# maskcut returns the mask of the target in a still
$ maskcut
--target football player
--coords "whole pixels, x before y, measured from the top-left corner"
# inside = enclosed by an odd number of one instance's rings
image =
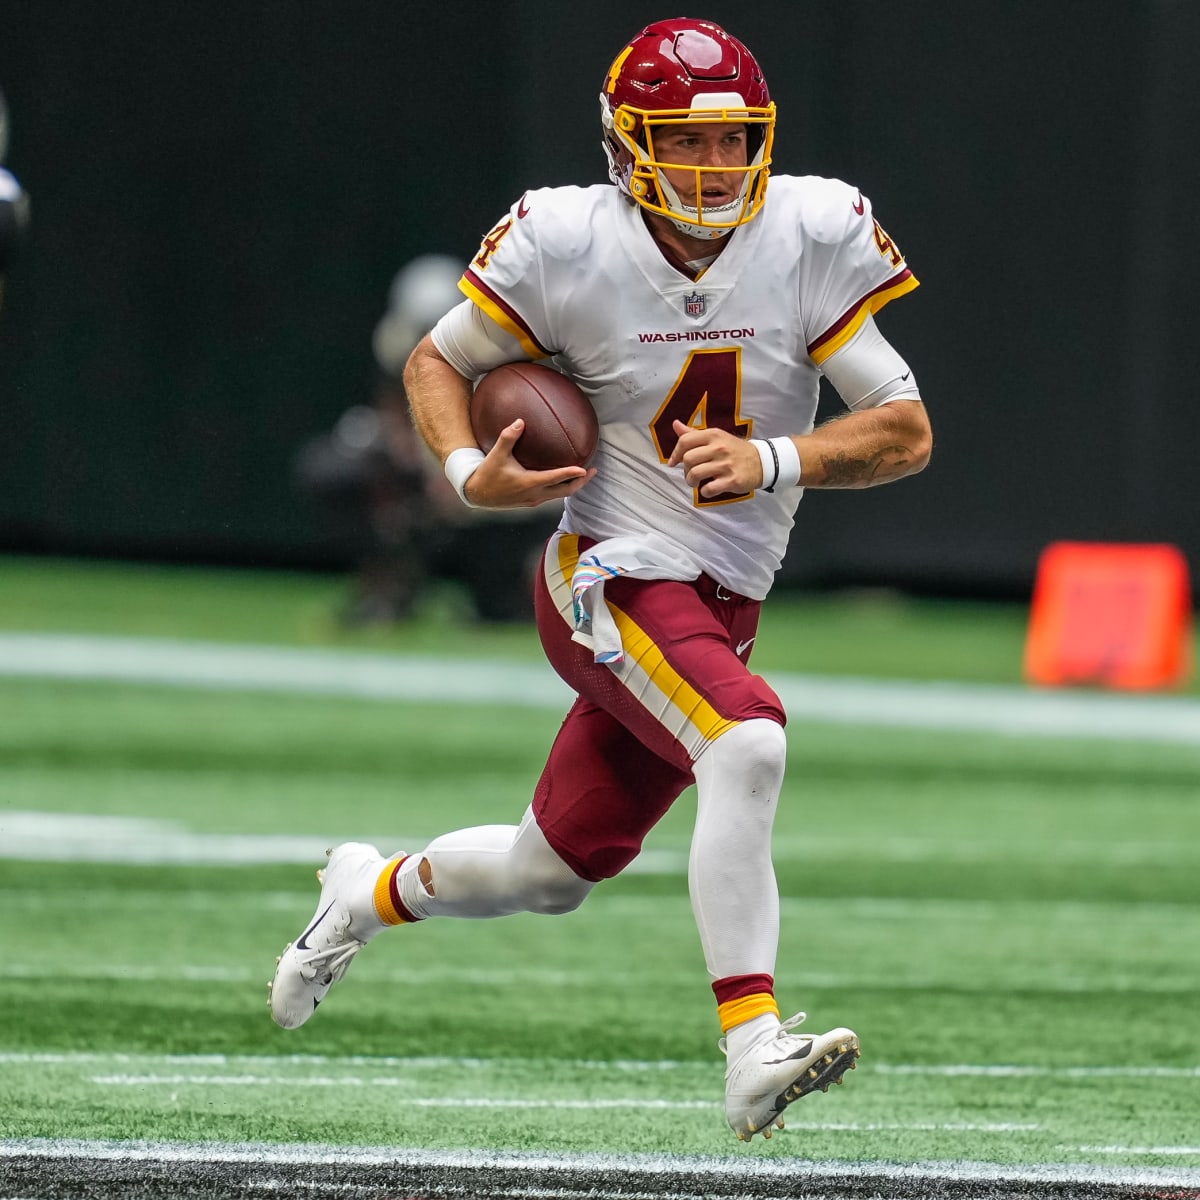
[[[785,769],[785,713],[776,693],[748,668],[761,606],[783,557],[803,488],[862,488],[920,472],[931,454],[930,427],[911,368],[877,329],[873,314],[918,283],[858,188],[830,178],[769,176],[776,112],[759,64],[744,45],[714,23],[681,19],[648,25],[616,57],[604,78],[599,103],[610,184],[529,190],[485,237],[460,282],[467,299],[445,316],[409,359],[406,378],[414,419],[466,504],[502,508],[565,498],[563,520],[547,547],[535,598],[536,623],[548,660],[577,693],[521,823],[450,832],[408,857],[350,842],[332,850],[315,918],[281,959],[270,998],[275,1021],[290,1028],[305,1021],[363,944],[389,926],[441,917],[566,912],[634,860],[648,831],[693,781],[698,801],[688,874],[692,903],[724,1037],[727,1121],[739,1140],[770,1133],[791,1101],[840,1081],[859,1055],[859,1038],[846,1026],[811,1035],[792,1032],[804,1015],[781,1021],[774,991],[780,908],[769,843]],[[477,445],[467,413],[473,380],[503,362],[547,359],[589,394],[600,422],[599,447],[588,466],[528,472],[512,456],[523,425],[515,421],[486,456]],[[822,374],[845,401],[846,415],[814,428]]]
[[[28,197],[14,176],[2,166],[5,160],[8,142],[8,118],[3,93],[0,93],[0,306],[3,302],[4,274],[11,261],[19,239],[28,222],[29,208]]]

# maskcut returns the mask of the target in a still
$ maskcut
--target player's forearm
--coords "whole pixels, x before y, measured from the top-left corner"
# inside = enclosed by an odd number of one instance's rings
[[[470,420],[471,383],[454,369],[437,350],[427,335],[410,356],[404,372],[404,384],[414,424],[429,447],[443,462],[454,449],[477,446]]]
[[[794,439],[801,457],[801,483],[804,487],[849,489],[873,487],[917,473],[928,463],[932,448],[932,436],[924,405],[916,400],[903,400],[838,417],[816,428],[811,434]]]

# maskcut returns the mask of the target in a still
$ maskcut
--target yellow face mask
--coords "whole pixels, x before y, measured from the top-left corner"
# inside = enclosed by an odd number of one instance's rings
[[[669,219],[685,232],[699,238],[718,238],[753,219],[763,207],[769,174],[775,119],[775,104],[745,108],[735,96],[719,98],[735,102],[683,109],[645,109],[621,104],[614,112],[603,106],[611,121],[611,135],[620,145],[616,156],[610,151],[610,168],[615,167],[621,177],[616,180],[640,207]],[[659,135],[668,127],[675,129],[682,125],[707,126],[744,125],[750,161],[740,164],[675,162],[655,145]],[[719,179],[726,186],[730,177],[741,177],[732,197],[715,204],[704,203],[705,183]],[[690,192],[694,203],[683,200],[679,191]],[[680,183],[680,179],[690,180],[690,188]],[[676,176],[674,185],[666,173]]]

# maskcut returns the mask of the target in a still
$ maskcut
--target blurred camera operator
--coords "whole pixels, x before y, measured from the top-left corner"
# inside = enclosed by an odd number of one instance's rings
[[[294,460],[297,488],[320,503],[337,524],[338,536],[358,560],[352,590],[339,615],[345,625],[386,624],[411,617],[432,579],[449,579],[463,585],[479,618],[487,621],[532,620],[532,578],[540,545],[558,517],[526,509],[503,513],[466,509],[412,425],[401,374],[412,350],[447,311],[463,299],[458,288],[463,262],[442,254],[424,254],[413,259],[397,272],[389,288],[387,308],[373,332],[372,347],[377,373],[369,403],[352,405],[337,419],[332,430],[304,444]]]

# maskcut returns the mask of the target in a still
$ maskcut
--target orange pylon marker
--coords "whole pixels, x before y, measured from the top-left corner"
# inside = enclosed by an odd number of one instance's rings
[[[1024,657],[1024,675],[1029,682],[1046,685],[1087,685],[1136,690],[1174,687],[1186,681],[1192,668],[1192,606],[1188,567],[1183,553],[1173,545],[1060,542],[1047,546],[1039,560]]]

